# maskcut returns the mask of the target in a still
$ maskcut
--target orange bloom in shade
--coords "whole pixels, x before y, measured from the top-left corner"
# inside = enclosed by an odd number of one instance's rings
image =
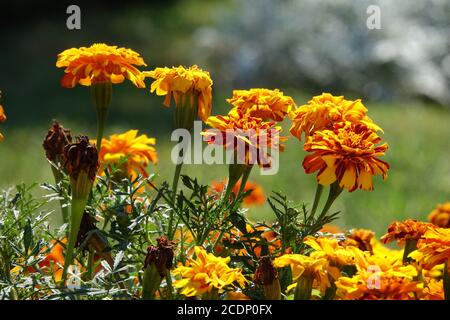
[[[373,252],[373,248],[375,245],[376,240],[374,231],[363,229],[352,229],[346,236],[345,240],[341,241],[339,245],[345,246],[343,247],[350,246],[356,247],[363,251]]]
[[[423,267],[428,270],[438,265],[446,262],[449,263],[450,261],[450,228],[428,228],[428,229],[419,241],[418,240],[417,246],[418,250],[414,251],[410,254],[410,257],[420,262]]]
[[[245,114],[250,116],[267,120],[270,119],[276,121],[282,121],[289,112],[296,107],[294,100],[290,97],[285,95],[277,89],[273,90],[260,88],[255,89],[245,90],[233,90],[233,97],[226,100],[237,109],[241,110]]]
[[[418,221],[412,219],[408,219],[402,222],[396,221],[391,223],[388,227],[387,233],[380,238],[383,243],[388,243],[392,241],[397,240],[398,244],[404,244],[405,241],[409,240],[413,240],[417,241],[427,232],[429,228],[434,228],[433,224]]]
[[[212,81],[209,72],[200,69],[197,65],[194,65],[188,68],[183,66],[168,68],[169,67],[157,68],[152,71],[144,72],[145,75],[156,80],[151,85],[151,93],[155,92],[159,96],[165,96],[164,105],[169,108],[171,100],[172,95],[177,106],[180,105],[182,96],[190,92],[197,96],[198,110],[198,117],[204,121],[210,116],[212,105]]]
[[[266,197],[262,186],[258,184],[253,182],[247,181],[247,182],[244,188],[244,192],[251,191],[244,199],[243,201],[246,206],[258,205],[262,205],[266,202]],[[226,181],[213,181],[211,184],[211,189],[215,191],[216,193],[221,194],[225,189]],[[241,180],[234,186],[233,191],[235,197],[237,195],[241,185]]]
[[[306,138],[315,132],[326,129],[331,130],[336,123],[350,122],[356,124],[363,124],[375,131],[382,131],[366,114],[368,110],[362,103],[360,99],[353,101],[347,100],[342,96],[334,96],[328,93],[323,93],[322,95],[316,96],[305,105],[300,106],[293,114],[293,123],[290,130],[291,134],[301,140],[303,132]]]
[[[102,147],[99,154],[99,161],[105,166],[113,164],[116,165],[120,164],[122,166],[123,174],[132,180],[136,178],[139,173],[146,177],[149,176],[148,175],[145,169],[149,163],[157,164],[158,159],[156,151],[154,147],[156,140],[155,138],[150,138],[144,134],[138,136],[138,130],[130,130],[124,133],[111,135],[109,139],[102,139]]]
[[[86,86],[90,86],[95,83],[110,82],[114,84],[122,83],[125,79],[129,79],[137,88],[145,88],[144,77],[146,76],[134,66],[147,66],[139,54],[130,49],[107,45],[103,43],[97,43],[88,47],[74,48],[68,49],[59,54],[56,64],[57,68],[65,68],[65,74],[61,81],[62,86],[68,88],[73,88],[77,83]]]
[[[275,125],[275,122],[266,122],[259,118],[246,116],[239,110],[231,110],[227,116],[212,116],[207,119],[206,124],[217,130],[208,129],[201,133],[206,136],[209,144],[223,145],[228,150],[236,150],[239,156],[237,160],[241,163],[249,164],[253,164],[257,163],[262,166],[270,166],[270,156],[267,151],[270,149],[283,151],[284,147],[280,142],[285,141],[286,137],[280,137],[281,127]]]
[[[387,143],[377,146],[381,139],[377,134],[366,126],[361,124],[353,124],[349,122],[337,126],[332,130],[317,131],[313,136],[310,136],[304,146],[304,149],[312,154],[306,156],[303,162],[303,166],[307,174],[318,171],[317,182],[323,185],[329,185],[338,180],[340,188],[344,188],[351,192],[357,189],[368,190],[373,190],[372,176],[380,174],[385,179],[389,168],[389,164],[377,158],[384,155],[388,147]]]
[[[3,122],[7,120],[5,119],[7,119],[5,114],[4,111],[3,107],[0,104],[0,122]],[[0,141],[3,140],[3,136],[0,132]]]
[[[250,298],[241,291],[229,291],[226,296],[226,300],[251,300]]]
[[[320,232],[325,233],[329,233],[336,234],[341,233],[343,232],[341,228],[337,226],[329,224],[325,224],[320,231]]]
[[[431,223],[439,227],[444,228],[450,228],[450,202],[447,202],[443,204],[440,204],[429,214],[428,219]]]

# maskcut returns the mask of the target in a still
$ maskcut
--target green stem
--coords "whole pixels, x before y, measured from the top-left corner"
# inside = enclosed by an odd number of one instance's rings
[[[94,260],[95,252],[90,250],[89,253],[88,257],[87,274],[87,280],[92,280],[93,276],[94,266]]]
[[[55,166],[55,164],[51,163],[50,164],[51,168],[54,178],[55,182],[57,185],[61,183],[62,180],[63,182],[63,177],[61,173]],[[69,221],[69,214],[68,207],[63,205],[65,204],[64,203],[62,199],[58,201],[60,202],[60,204],[61,212],[63,220],[63,223],[68,223]],[[63,195],[61,191],[59,195],[59,196],[63,197]]]
[[[82,199],[76,198],[72,199],[71,216],[71,220],[69,237],[66,250],[66,254],[62,278],[62,283],[64,286],[67,276],[68,267],[72,264],[74,257],[75,245],[83,214],[87,201],[87,197]]]
[[[236,199],[237,199],[241,196],[244,191],[253,166],[247,166],[247,167],[244,172],[241,180],[241,184],[237,196],[236,194]]]
[[[175,170],[172,186],[172,207],[169,214],[169,220],[167,234],[170,240],[173,240],[173,237],[175,233],[175,231],[173,227],[174,213],[175,209],[175,205],[177,190],[178,183],[183,163],[182,162],[178,164],[177,163]]]
[[[314,216],[316,212],[318,205],[320,201],[323,190],[323,185],[318,183],[317,186],[314,200],[312,209],[311,210],[311,216]]]
[[[302,275],[298,280],[294,295],[294,300],[310,300],[310,299],[312,292],[313,279],[312,276],[308,275]]]
[[[328,198],[323,208],[321,213],[318,218],[318,221],[325,217],[325,216],[328,212],[330,208],[333,203],[341,193],[343,190],[338,184],[338,183],[334,182],[330,187]]]
[[[404,249],[403,260],[402,258],[404,264],[409,264],[412,260],[412,259],[408,257],[410,253],[417,249],[417,240],[413,239],[407,239],[405,245]]]
[[[104,131],[107,115],[107,109],[103,109],[97,108],[97,135],[96,142],[97,152],[100,152]]]

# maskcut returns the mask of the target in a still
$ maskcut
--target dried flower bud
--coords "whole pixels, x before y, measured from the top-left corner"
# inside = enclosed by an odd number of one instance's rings
[[[269,256],[265,256],[260,258],[259,264],[255,272],[254,277],[254,281],[255,283],[263,286],[264,291],[266,299],[271,300],[281,300],[281,289],[278,277],[278,273],[272,264],[272,260]]]
[[[69,174],[72,179],[77,180],[79,175],[82,171],[86,172],[92,183],[95,179],[96,175],[99,166],[98,159],[98,154],[95,145],[91,144],[87,136],[78,136],[75,143],[68,144],[64,148],[64,164]]]
[[[99,229],[95,226],[96,221],[90,214],[85,211],[83,214],[80,226],[78,233],[76,242],[75,247],[79,247],[83,245],[89,234],[92,231],[98,230]]]
[[[147,250],[147,255],[145,260],[144,267],[145,268],[153,263],[155,265],[157,270],[161,277],[164,277],[165,271],[171,268],[173,263],[174,251],[173,253],[174,242],[170,241],[165,237],[161,237],[157,239],[157,246],[149,246]]]
[[[59,165],[60,160],[61,161],[64,150],[64,147],[72,142],[72,138],[70,130],[66,129],[62,126],[55,120],[53,123],[44,140],[43,145],[47,159],[52,162]]]

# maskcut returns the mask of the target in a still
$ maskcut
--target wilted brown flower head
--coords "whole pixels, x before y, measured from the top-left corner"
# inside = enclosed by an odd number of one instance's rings
[[[81,171],[85,171],[88,175],[91,181],[94,181],[99,166],[98,159],[98,154],[95,145],[91,144],[87,136],[76,136],[76,142],[68,144],[64,148],[64,165],[68,173],[72,178],[76,180],[78,176]]]
[[[259,264],[255,272],[254,277],[254,282],[261,285],[268,285],[272,284],[274,280],[278,279],[278,274],[277,270],[273,267],[272,260],[269,256],[265,256],[260,258]]]
[[[47,159],[53,162],[57,162],[62,158],[64,147],[72,142],[72,138],[70,130],[66,129],[62,126],[54,119],[52,126],[48,132],[44,140],[43,145]]]
[[[144,264],[145,269],[148,265],[155,264],[156,268],[159,273],[161,277],[164,277],[165,271],[171,268],[173,263],[174,251],[173,252],[174,243],[165,237],[156,238],[157,242],[157,246],[149,246],[147,249],[147,255]]]
[[[90,231],[99,230],[96,226],[96,221],[89,213],[85,212],[84,211],[82,218],[79,231],[77,237],[76,245],[74,246],[78,247],[81,246],[86,239]]]

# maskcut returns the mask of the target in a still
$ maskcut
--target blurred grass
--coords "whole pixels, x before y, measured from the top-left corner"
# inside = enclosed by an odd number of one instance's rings
[[[417,218],[424,219],[437,203],[450,200],[450,141],[450,111],[418,105],[401,106],[397,105],[369,105],[369,114],[385,131],[384,138],[389,144],[389,149],[385,158],[392,166],[387,179],[384,183],[379,176],[374,179],[375,190],[371,192],[356,191],[352,193],[344,192],[332,208],[342,211],[337,224],[346,227],[359,227],[370,228],[381,234],[393,219]],[[22,182],[28,183],[49,181],[54,182],[40,145],[48,127],[40,125],[24,127],[1,126],[0,131],[4,133],[5,139],[0,145],[0,189]],[[271,190],[283,191],[293,201],[311,203],[316,186],[314,176],[305,174],[301,165],[302,160],[305,154],[300,143],[291,137],[286,144],[286,151],[280,156],[280,169],[278,174],[271,176],[262,176],[257,169],[253,171],[250,179],[262,184],[268,195]],[[146,120],[141,118],[138,127],[141,132],[157,138],[157,146],[160,161],[156,167],[151,166],[148,172],[156,172],[158,176],[157,181],[171,181],[174,167],[170,160],[170,154],[173,144],[170,140],[170,130],[148,127],[141,123]],[[227,174],[227,165],[185,165],[183,173],[198,177],[201,183],[207,184],[212,180],[222,180]],[[74,122],[69,119],[60,119],[65,126],[71,128],[75,134],[84,133],[94,136],[95,130],[95,119],[91,117],[83,123]],[[111,121],[106,134],[121,132],[134,128],[133,123],[134,114],[130,113]],[[250,208],[249,215],[253,220],[273,219],[270,209],[267,205],[262,207]],[[166,128],[170,126],[171,109],[161,110],[160,118],[151,119],[150,123],[164,123]],[[286,135],[289,127],[288,122],[285,126]]]

